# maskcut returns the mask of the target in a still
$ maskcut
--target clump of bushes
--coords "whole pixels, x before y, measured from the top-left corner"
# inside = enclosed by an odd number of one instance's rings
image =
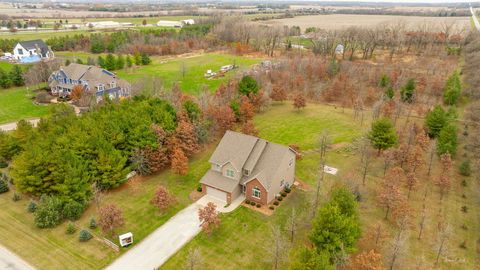
[[[12,201],[16,202],[20,200],[21,200],[21,196],[17,193],[15,191],[12,197]]]
[[[85,242],[89,240],[93,237],[91,233],[87,230],[84,229],[80,231],[79,237],[79,241],[81,242]]]
[[[464,176],[470,176],[471,174],[471,169],[470,160],[466,160],[462,162],[459,168],[460,174]]]
[[[67,226],[66,230],[66,234],[72,235],[73,234],[76,232],[76,228],[74,224],[70,222]]]
[[[245,200],[246,205],[247,204],[250,204],[250,200]]]
[[[3,193],[5,193],[9,191],[9,187],[7,181],[4,179],[7,177],[3,177],[1,174],[0,177],[0,194]]]
[[[287,195],[287,193],[286,192],[281,192],[280,194],[282,197],[286,197]]]
[[[467,213],[468,211],[468,207],[466,206],[462,206],[461,208],[462,212]]]
[[[276,206],[278,206],[279,205],[279,201],[275,201],[273,204]]]
[[[70,201],[65,204],[63,208],[63,213],[64,217],[70,220],[78,220],[81,216],[84,210],[84,205],[78,202],[74,201]]]
[[[202,187],[200,186],[198,186],[197,189],[198,192],[202,192]]]
[[[261,204],[260,203],[256,203],[256,207],[259,208],[261,207]]]
[[[271,210],[274,210],[274,206],[269,206],[270,211]]]
[[[256,204],[256,203],[252,201],[251,200],[250,205],[255,206]]]
[[[0,157],[0,168],[4,168],[8,167],[8,164],[6,160],[2,157]]]
[[[94,229],[98,226],[97,225],[95,218],[92,217],[89,222],[89,227],[90,229]]]
[[[27,210],[29,213],[33,213],[35,212],[37,208],[37,205],[32,199],[27,206]]]
[[[463,241],[460,245],[460,248],[465,249],[467,249],[466,242],[467,241]]]
[[[285,187],[284,192],[287,193],[287,194],[291,192],[291,188],[289,187]]]
[[[278,201],[282,201],[283,199],[283,197],[278,197],[277,199]]]
[[[63,219],[62,210],[62,201],[56,197],[43,195],[41,198],[40,203],[37,208],[35,212],[35,225],[40,228],[51,228],[56,226],[61,223]]]

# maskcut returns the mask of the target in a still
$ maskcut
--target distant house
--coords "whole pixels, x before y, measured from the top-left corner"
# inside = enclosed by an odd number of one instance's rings
[[[62,67],[50,75],[49,82],[49,86],[53,95],[63,96],[61,97],[69,96],[76,85],[79,85],[83,87],[84,91],[94,94],[99,102],[105,95],[111,99],[115,99],[123,97],[129,97],[131,94],[131,86],[127,81],[120,79],[113,73],[104,69],[94,66],[71,63],[70,65]]]
[[[187,20],[182,20],[180,21],[182,25],[194,25],[195,23],[196,22],[192,19],[185,19]]]
[[[85,26],[89,28],[116,28],[133,27],[134,25],[135,24],[129,22],[125,22],[105,21],[96,21],[94,22],[87,22]]]
[[[35,62],[45,59],[53,58],[54,54],[52,50],[45,44],[43,40],[38,39],[36,40],[24,41],[18,42],[15,46],[13,50],[13,59],[22,62],[26,63]]]
[[[211,167],[209,171],[203,176],[200,182],[202,186],[202,192],[226,202],[230,203],[240,196],[244,196],[248,200],[260,203],[266,205],[276,198],[284,188],[292,186],[294,182],[295,172],[295,152],[289,147],[269,142],[260,138],[231,131],[227,131],[209,160]]]

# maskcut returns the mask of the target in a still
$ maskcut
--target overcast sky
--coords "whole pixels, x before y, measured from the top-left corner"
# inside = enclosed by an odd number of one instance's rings
[[[472,3],[476,2],[480,2],[480,0],[467,1],[465,0],[319,0],[317,1],[324,2],[381,2],[402,3],[467,3],[471,2]],[[309,0],[304,0],[307,1]]]

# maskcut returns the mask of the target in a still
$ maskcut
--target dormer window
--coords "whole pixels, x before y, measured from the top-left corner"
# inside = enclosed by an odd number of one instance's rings
[[[111,82],[110,84],[110,88],[115,88],[116,87],[116,83],[115,82]]]
[[[226,171],[226,175],[227,177],[234,178],[235,176],[235,174],[233,170],[227,169]]]
[[[243,169],[243,174],[246,176],[250,175],[250,171],[246,169]]]
[[[216,171],[220,172],[221,170],[221,166],[217,164],[212,164],[212,168],[215,172]]]
[[[104,89],[104,85],[100,84],[97,86],[98,91],[103,91]]]
[[[291,159],[289,163],[289,167],[291,167],[293,164],[293,159]]]

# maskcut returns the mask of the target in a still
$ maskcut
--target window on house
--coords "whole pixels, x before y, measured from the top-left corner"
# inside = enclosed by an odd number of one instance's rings
[[[226,172],[226,176],[232,178],[234,178],[234,171],[232,170],[227,169]]]
[[[282,188],[284,185],[284,180],[281,180],[280,185]]]
[[[252,190],[252,197],[260,199],[261,193],[260,189],[258,187],[254,187]]]
[[[293,164],[293,159],[291,159],[289,163],[289,167],[291,167]]]
[[[18,49],[18,54],[23,55],[23,49]]]
[[[242,193],[245,193],[246,191],[246,187],[244,184],[242,187]]]
[[[250,173],[250,171],[246,169],[244,169],[243,172],[244,175],[248,176]]]

